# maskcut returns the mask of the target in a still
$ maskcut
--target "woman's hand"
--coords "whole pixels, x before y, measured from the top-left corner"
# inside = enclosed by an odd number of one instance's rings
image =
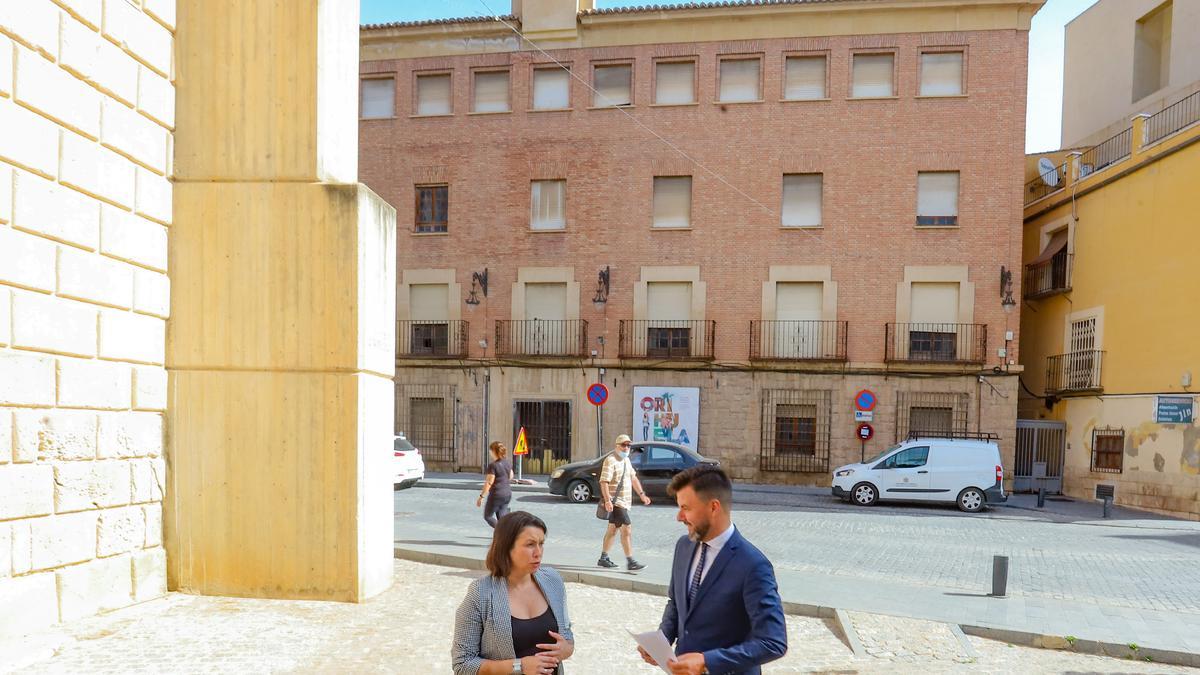
[[[556,632],[550,631],[549,635],[555,639],[555,642],[551,644],[537,644],[536,647],[542,650],[542,654],[553,656],[558,663],[567,659],[573,654],[573,643]]]
[[[483,498],[482,494],[477,499],[475,503],[476,507],[478,508],[482,506]]]
[[[522,672],[526,675],[552,675],[557,668],[558,662],[556,659],[544,652],[520,659]]]

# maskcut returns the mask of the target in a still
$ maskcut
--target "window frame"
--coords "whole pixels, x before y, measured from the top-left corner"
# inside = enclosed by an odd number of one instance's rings
[[[557,112],[573,110],[573,91],[572,82],[574,78],[573,63],[568,61],[562,61],[561,65],[550,62],[541,62],[532,64],[529,71],[529,78],[527,112]],[[538,71],[564,71],[567,76],[567,106],[563,108],[539,108],[535,106],[536,78]],[[512,83],[510,78],[510,88]]]
[[[425,118],[447,117],[455,114],[455,99],[454,95],[455,77],[453,69],[445,68],[426,70],[412,70],[411,93],[411,102],[410,117]],[[419,113],[420,99],[420,79],[424,77],[437,77],[444,76],[449,78],[449,108],[448,112],[430,113]]]
[[[781,174],[780,220],[779,225],[780,229],[795,230],[801,230],[806,229],[810,230],[821,229],[825,227],[824,190],[824,172],[816,171],[812,172],[786,172]],[[818,207],[819,222],[814,225],[787,225],[783,220],[786,207],[786,189],[788,176],[818,176],[820,190],[819,194]]]
[[[590,62],[590,81],[592,93],[590,109],[611,109],[635,107],[635,99],[637,75],[634,59],[612,59],[610,60],[599,60]],[[630,75],[629,82],[629,102],[624,104],[602,105],[597,100],[599,96],[596,80],[596,72],[598,68],[617,67],[620,66],[628,67]]]
[[[1092,428],[1092,444],[1089,471],[1103,473],[1123,473],[1124,446],[1125,432],[1124,428],[1103,427],[1105,428]],[[1102,455],[1108,456],[1117,455],[1116,468],[1101,466],[1100,459]],[[1117,450],[1107,449],[1100,451],[1100,439],[1105,439],[1106,442],[1117,441],[1119,445]]]
[[[662,57],[656,58],[652,61],[651,84],[651,106],[667,107],[680,106],[692,106],[699,105],[699,58],[695,56],[686,56],[684,57]],[[692,98],[691,102],[669,103],[660,103],[657,99],[658,69],[659,65],[681,64],[689,63],[693,66],[692,79]]]
[[[962,181],[963,172],[959,169],[932,169],[922,170],[918,169],[917,173],[916,188],[916,196],[914,228],[921,229],[957,228],[961,226]],[[957,175],[955,198],[955,213],[952,217],[948,215],[934,216],[922,216],[920,212],[921,196],[921,174],[953,174]]]
[[[715,98],[714,103],[719,105],[765,103],[764,81],[765,77],[764,54],[760,52],[750,53],[720,54],[716,57],[716,69]],[[758,79],[756,91],[757,98],[748,100],[721,100],[722,88],[722,64],[727,61],[758,61]]]
[[[507,64],[502,66],[484,66],[472,68],[470,72],[470,83],[469,100],[470,104],[469,115],[490,115],[511,114],[513,110],[513,68]],[[495,74],[496,73],[506,73],[508,81],[505,100],[507,106],[505,110],[487,111],[476,111],[476,95],[477,79],[479,75]]]
[[[414,193],[414,211],[413,232],[417,234],[443,234],[448,233],[448,226],[450,209],[449,202],[449,183],[419,183],[413,185]],[[442,188],[446,190],[445,207],[445,221],[434,220],[430,221],[421,221],[421,189],[438,189]],[[436,197],[435,198],[433,210],[435,216],[437,210]]]
[[[945,45],[947,46],[927,47],[919,50],[917,64],[917,87],[916,98],[942,99],[947,98],[959,98],[968,96],[968,51],[966,45]],[[953,53],[961,54],[960,91],[956,94],[925,94],[921,93],[924,65],[924,56],[928,54],[951,54]]]
[[[650,217],[651,230],[684,231],[691,230],[694,226],[694,190],[695,186],[694,175],[689,175],[670,174],[668,175],[656,175],[652,176],[652,187]],[[681,226],[661,226],[656,224],[654,203],[656,191],[655,185],[658,179],[681,179],[686,178],[689,180],[687,225]]]
[[[794,51],[783,51],[782,56],[780,86],[780,102],[809,102],[830,101],[832,80],[831,75],[831,59],[829,50],[798,50]],[[814,58],[823,57],[825,66],[824,91],[824,98],[787,98],[787,63],[790,58]]]
[[[529,180],[530,188],[529,192],[530,198],[529,215],[530,215],[528,227],[530,231],[539,232],[561,232],[567,230],[567,186],[568,180],[565,178],[547,178],[541,179],[535,178]],[[539,183],[561,183],[563,187],[562,189],[561,210],[561,225],[557,227],[535,227],[534,210],[535,206],[533,198],[534,185]]]
[[[898,63],[898,49],[894,47],[888,48],[872,48],[851,50],[850,55],[848,73],[848,79],[847,100],[893,100],[899,98]],[[854,60],[860,56],[884,56],[889,54],[892,58],[891,94],[887,96],[854,96]]]
[[[396,90],[397,79],[395,71],[387,73],[372,73],[360,75],[359,102],[359,120],[377,120],[396,119],[397,97],[397,88]],[[392,111],[390,116],[374,116],[368,117],[364,115],[363,96],[363,83],[367,81],[384,80],[392,80]]]

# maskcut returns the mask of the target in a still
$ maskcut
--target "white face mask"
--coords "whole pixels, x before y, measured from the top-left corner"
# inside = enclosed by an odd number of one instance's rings
[[[618,459],[623,460],[628,456],[628,450],[621,448],[615,449],[615,454]]]

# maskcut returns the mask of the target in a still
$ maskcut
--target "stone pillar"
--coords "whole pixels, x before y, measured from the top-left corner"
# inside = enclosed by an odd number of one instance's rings
[[[242,0],[180,0],[178,4],[175,222],[170,243],[172,316],[168,328],[168,484],[165,520],[170,588],[200,594],[361,601],[386,589],[391,583],[393,511],[390,472],[394,360],[395,210],[357,182],[358,0],[289,0],[285,2],[246,2]]]

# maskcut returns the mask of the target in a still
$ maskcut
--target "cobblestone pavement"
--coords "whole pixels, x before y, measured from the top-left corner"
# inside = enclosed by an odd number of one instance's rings
[[[331,672],[444,673],[450,670],[449,647],[454,611],[470,580],[480,573],[397,560],[394,586],[381,596],[361,605],[331,603],[199,597],[180,594],[26,638],[15,655],[23,673],[242,673]],[[1179,667],[1022,647],[970,636],[976,656],[967,655],[945,624],[851,612],[850,619],[869,656],[856,659],[827,621],[803,617],[788,617],[789,655],[766,668],[769,673],[817,672],[918,673],[1189,672]],[[649,629],[657,624],[664,602],[663,598],[568,583],[568,601],[576,633],[577,651],[568,664],[575,674],[661,672],[640,662],[625,629]],[[1,671],[14,660],[0,660]]]

